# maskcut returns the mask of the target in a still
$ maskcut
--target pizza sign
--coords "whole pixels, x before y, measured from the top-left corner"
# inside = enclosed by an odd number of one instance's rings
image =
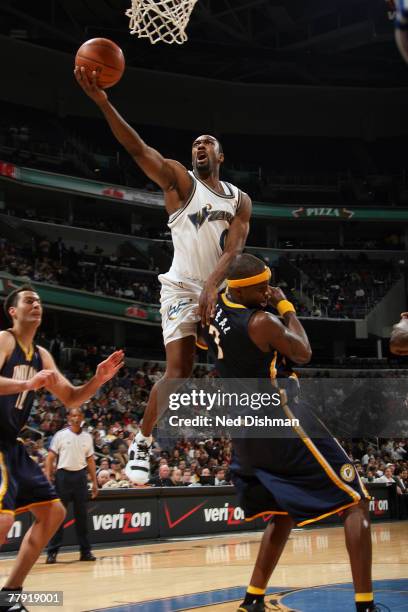
[[[297,219],[316,218],[327,218],[347,220],[351,219],[355,213],[347,208],[317,207],[309,208],[301,207],[297,209],[292,211],[292,216]]]

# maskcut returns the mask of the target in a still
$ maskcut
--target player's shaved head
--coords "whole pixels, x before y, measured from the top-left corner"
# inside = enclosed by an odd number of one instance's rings
[[[203,140],[209,139],[217,143],[218,145],[218,150],[220,154],[223,154],[223,148],[222,144],[218,138],[212,135],[207,134],[205,135],[201,135],[196,138],[193,142],[193,146],[197,143],[202,139]]]
[[[237,279],[246,278],[257,275],[265,270],[265,263],[260,259],[248,253],[243,254],[239,255],[235,258],[228,271],[227,278],[232,280]]]

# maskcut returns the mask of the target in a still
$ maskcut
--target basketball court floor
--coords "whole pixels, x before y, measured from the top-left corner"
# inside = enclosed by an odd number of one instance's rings
[[[44,555],[40,559],[26,583],[26,590],[46,591],[55,590],[63,591],[64,601],[62,608],[37,606],[28,608],[40,612],[55,611],[77,612],[104,610],[108,612],[173,612],[185,610],[224,612],[234,612],[242,600],[259,544],[261,533],[246,533],[236,535],[196,538],[125,547],[96,549],[97,562],[92,563],[78,562],[78,552],[60,553],[57,565],[46,565]],[[305,612],[354,612],[351,578],[344,542],[343,528],[339,527],[316,528],[294,531],[271,582],[266,599],[270,610]],[[408,521],[373,524],[373,572],[376,589],[376,599],[383,611],[408,612]],[[0,572],[3,583],[13,560],[9,557],[0,560]]]

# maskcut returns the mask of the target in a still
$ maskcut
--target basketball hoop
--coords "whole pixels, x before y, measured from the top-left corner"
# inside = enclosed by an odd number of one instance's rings
[[[140,38],[148,38],[152,44],[159,42],[183,44],[188,38],[185,32],[187,26],[194,7],[198,0],[132,0],[132,7],[126,11],[126,15],[130,18],[130,22],[129,26],[131,34],[135,34]]]

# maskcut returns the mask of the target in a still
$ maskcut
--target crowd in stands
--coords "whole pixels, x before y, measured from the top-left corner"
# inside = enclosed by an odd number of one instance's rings
[[[293,258],[293,262],[302,274],[302,293],[306,295],[313,304],[309,307],[311,317],[348,318],[363,318],[387,292],[400,276],[397,264],[393,261],[370,260],[363,252],[357,258],[341,253],[333,260],[324,260],[312,254],[308,255],[298,255]]]
[[[47,210],[8,205],[4,211],[7,215],[24,219],[32,220],[55,224],[125,235],[158,240],[170,240],[170,231],[166,227],[143,223],[131,223],[129,218],[113,218],[107,214],[101,215],[97,220],[89,209],[76,210],[74,218],[68,217],[66,209],[61,209]]]
[[[25,277],[33,281],[59,285],[87,291],[101,295],[113,296],[130,300],[136,300],[147,303],[159,303],[159,285],[155,275],[147,276],[127,269],[123,264],[143,265],[145,269],[157,272],[152,261],[147,262],[140,258],[135,262],[133,258],[121,258],[105,255],[102,249],[90,254],[86,245],[81,251],[75,251],[72,247],[67,249],[61,239],[52,242],[47,239],[20,245],[13,244],[4,238],[0,238],[0,270],[16,276]]]
[[[83,406],[86,425],[93,438],[98,470],[98,482],[101,488],[114,487],[132,487],[124,471],[128,458],[128,447],[138,430],[151,387],[163,375],[163,369],[156,364],[145,363],[137,369],[124,368],[114,381],[108,383],[90,400]],[[154,471],[151,485],[156,486],[222,484],[229,482],[228,469],[231,458],[231,443],[228,439],[214,440],[205,440],[198,438],[194,440],[179,439],[174,441],[174,446],[162,448],[157,440],[154,444],[152,451],[152,460]],[[47,449],[53,435],[66,424],[66,408],[46,390],[38,393],[27,429],[23,434],[27,448],[30,454],[40,465],[44,465]],[[92,376],[96,365],[103,356],[92,346],[87,356],[71,370],[65,372],[75,385],[84,382]],[[199,378],[211,375],[205,367],[197,366],[194,372],[194,377]]]
[[[91,292],[95,294],[111,296],[148,303],[159,303],[160,286],[156,276],[158,269],[152,256],[148,258],[134,253],[131,257],[107,256],[99,246],[92,253],[86,244],[79,252],[66,247],[60,237],[53,242],[44,237],[19,246],[1,237],[0,242],[0,269],[13,275],[25,277],[33,281],[66,286]],[[335,260],[323,260],[312,254],[292,256],[291,261],[301,273],[303,279],[301,291],[293,292],[284,278],[277,283],[296,306],[299,317],[364,318],[371,308],[381,300],[399,276],[398,265],[393,261],[370,260],[362,252],[357,258],[340,253]],[[143,274],[142,269],[155,273],[150,275]]]

